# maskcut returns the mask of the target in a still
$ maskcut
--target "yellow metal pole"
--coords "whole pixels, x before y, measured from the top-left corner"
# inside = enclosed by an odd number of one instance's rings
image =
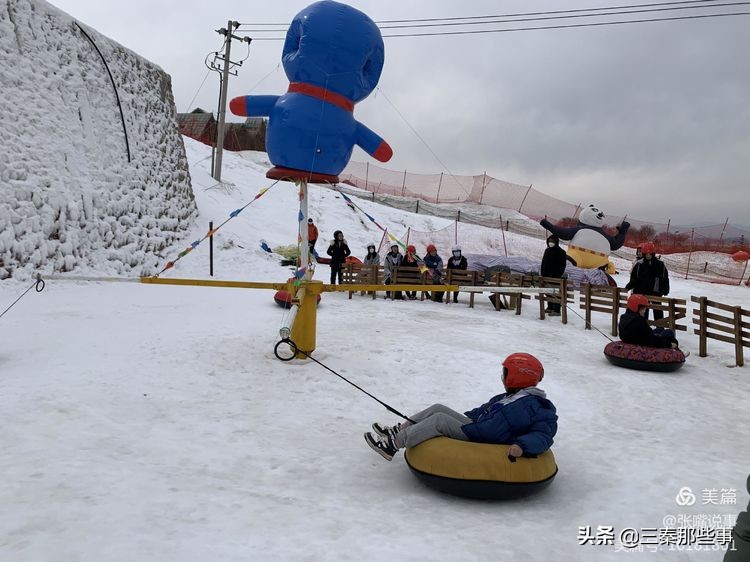
[[[323,288],[323,283],[320,281],[309,281],[299,288],[297,294],[299,301],[299,308],[294,321],[291,331],[291,338],[298,350],[310,354],[315,350],[316,344],[317,299]],[[307,358],[303,353],[297,352],[297,358],[302,359]]]
[[[291,329],[291,338],[299,351],[296,356],[300,360],[308,357],[302,352],[309,354],[315,350],[316,341],[317,299],[324,284],[319,281],[312,281],[312,270],[310,259],[307,230],[308,218],[308,188],[306,179],[298,180],[300,206],[299,213],[299,238],[301,242],[298,269],[306,268],[305,281],[297,290],[295,297],[299,307]]]
[[[257,282],[229,281],[194,279],[169,278],[141,277],[137,280],[144,284],[170,285],[191,286],[217,287],[234,288],[266,289],[281,290],[287,290],[289,284],[285,283]]]

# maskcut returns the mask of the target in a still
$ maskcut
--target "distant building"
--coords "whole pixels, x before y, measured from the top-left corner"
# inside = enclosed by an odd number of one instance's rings
[[[177,118],[180,134],[187,136],[208,145],[213,146],[216,135],[217,123],[212,114],[200,108],[197,108],[189,113],[178,113]]]
[[[265,151],[265,138],[267,122],[264,118],[249,117],[244,123],[225,123],[224,148],[231,151],[253,150],[258,151]],[[212,114],[200,108],[196,109],[189,113],[178,113],[177,117],[180,133],[210,146],[215,146],[215,140],[218,127],[218,123]]]

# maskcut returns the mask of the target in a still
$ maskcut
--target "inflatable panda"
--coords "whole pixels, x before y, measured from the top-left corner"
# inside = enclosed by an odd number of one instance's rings
[[[539,222],[546,229],[563,240],[569,241],[567,252],[568,256],[576,262],[577,267],[585,269],[592,269],[606,267],[607,273],[615,273],[615,267],[609,260],[609,253],[619,249],[623,246],[630,224],[624,220],[617,228],[617,236],[611,236],[606,234],[603,228],[605,216],[595,205],[591,204],[582,209],[577,226],[570,228],[560,227],[552,224],[546,218]]]

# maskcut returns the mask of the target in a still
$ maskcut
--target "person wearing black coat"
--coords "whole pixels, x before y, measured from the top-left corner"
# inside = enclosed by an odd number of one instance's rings
[[[656,257],[654,253],[655,249],[653,243],[645,243],[642,247],[643,259],[637,262],[633,267],[631,271],[630,279],[625,288],[627,290],[632,290],[634,294],[640,294],[650,296],[664,296],[668,295],[670,290],[668,272],[664,263]],[[654,319],[659,320],[663,318],[663,311],[654,309]],[[648,320],[648,311],[646,317]]]
[[[626,312],[619,318],[619,334],[622,341],[629,344],[661,348],[678,348],[678,342],[671,330],[661,328],[651,329],[646,318],[646,312],[648,308],[648,300],[644,295],[633,294],[628,299]]]
[[[342,269],[346,259],[351,253],[341,230],[334,231],[334,240],[331,240],[327,253],[331,258],[331,273],[330,284],[336,284],[336,278],[341,285],[343,278]]]
[[[565,272],[568,257],[564,249],[559,246],[559,237],[553,234],[547,238],[547,248],[544,253],[542,260],[540,273],[544,277],[557,278],[561,278]],[[547,312],[551,315],[559,315],[561,312],[561,303],[548,303]]]
[[[447,269],[466,270],[468,266],[467,260],[462,254],[462,250],[460,246],[457,245],[452,247],[452,257],[448,261],[447,265]],[[458,292],[453,292],[453,302],[456,303],[458,302]]]

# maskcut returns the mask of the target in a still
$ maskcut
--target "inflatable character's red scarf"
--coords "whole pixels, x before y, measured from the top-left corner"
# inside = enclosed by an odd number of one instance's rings
[[[355,103],[344,96],[321,87],[306,83],[300,82],[294,82],[289,85],[288,93],[299,93],[328,102],[349,112],[353,112]]]

